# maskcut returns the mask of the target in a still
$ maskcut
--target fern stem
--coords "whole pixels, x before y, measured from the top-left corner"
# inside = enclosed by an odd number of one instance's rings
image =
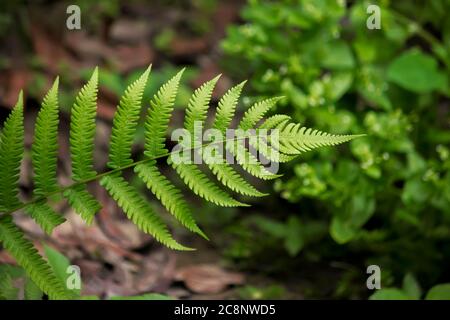
[[[166,157],[170,156],[173,152],[166,152],[168,153],[161,154],[157,156],[147,158],[142,160],[136,161],[124,166],[106,171],[95,176],[83,180],[77,181],[67,186],[61,188],[57,190],[35,198],[28,202],[24,202],[20,205],[0,215],[0,217],[10,215],[18,211],[38,202],[46,200],[55,195],[63,193],[68,190],[76,187],[82,185],[101,179],[103,177],[132,168],[140,164]],[[227,139],[204,144],[199,146],[186,148],[185,151],[198,149],[203,148],[210,145],[219,144],[223,144],[228,141],[235,140],[237,141],[246,139],[246,136],[242,137]],[[176,152],[181,152],[184,150],[182,149]]]

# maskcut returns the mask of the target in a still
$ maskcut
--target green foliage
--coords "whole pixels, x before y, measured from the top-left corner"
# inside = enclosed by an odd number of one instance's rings
[[[244,288],[239,289],[239,294],[242,299],[260,300],[275,299],[282,299],[285,295],[285,290],[282,286],[274,285],[269,286],[260,288],[261,287],[248,286],[242,287]]]
[[[36,121],[34,136],[34,142],[32,146],[32,159],[35,172],[35,192],[37,196],[53,192],[58,189],[56,177],[57,151],[58,151],[57,136],[57,132],[59,120],[58,113],[58,89],[59,79],[57,78],[52,87],[44,99]]]
[[[43,298],[43,293],[36,285],[26,274],[25,270],[21,268],[6,264],[0,265],[0,299],[13,300],[19,299],[20,289],[17,285],[17,281],[23,284],[23,297],[28,300],[39,300]]]
[[[16,260],[24,269],[29,277],[36,283],[41,290],[48,294],[51,299],[69,299],[73,297],[65,288],[65,284],[58,279],[56,275],[52,272],[51,268],[34,247],[32,243],[25,239],[21,230],[15,225],[10,216],[4,216],[0,218],[0,240],[5,248]]]
[[[402,288],[383,288],[377,291],[369,297],[372,300],[420,300],[422,296],[422,291],[419,284],[415,278],[412,274],[409,273],[404,276]],[[450,286],[449,282],[444,284],[438,284],[429,289],[424,298],[426,300],[450,300]]]
[[[428,300],[450,300],[450,283],[445,283],[447,284],[439,284],[431,288],[428,292],[425,299]]]
[[[142,75],[142,76],[129,86],[122,97],[116,112],[114,118],[111,136],[109,160],[108,165],[111,169],[117,169],[128,165],[132,163],[131,154],[131,149],[138,119],[140,114],[142,96],[151,68],[150,66]]]
[[[24,147],[23,106],[23,96],[21,91],[15,108],[6,121],[0,135],[0,174],[1,178],[0,183],[0,211],[6,211],[19,205],[18,194],[18,186],[20,170],[20,166],[23,154]]]
[[[0,300],[16,300],[20,299],[27,300],[39,300],[43,299],[43,293],[39,288],[26,274],[25,270],[20,267],[13,266],[8,264],[4,264],[0,266]],[[71,265],[69,259],[65,256],[51,247],[44,245],[45,254],[52,269],[56,277],[64,283],[66,283],[71,274],[67,272],[70,265]],[[113,296],[109,297],[109,300],[172,300],[173,298],[166,295],[154,293],[145,293],[145,294],[134,296]],[[82,296],[80,289],[67,290],[72,293],[74,298],[85,300],[100,300],[100,297],[96,296]],[[23,296],[20,296],[20,291],[23,291]],[[80,278],[80,284],[82,288],[82,282]]]
[[[345,259],[347,254],[360,253],[399,276],[409,270],[421,276],[429,286],[441,276],[450,263],[450,152],[449,115],[448,111],[450,56],[449,2],[444,0],[430,2],[382,1],[377,3],[381,10],[381,30],[369,30],[366,26],[368,1],[307,0],[285,1],[250,0],[242,11],[243,25],[230,27],[223,48],[227,56],[223,64],[238,80],[253,75],[249,84],[256,98],[284,95],[280,102],[281,108],[292,120],[324,131],[357,133],[366,132],[367,136],[350,142],[350,148],[323,149],[303,156],[301,161],[293,161],[284,167],[285,178],[276,180],[275,189],[288,203],[268,210],[280,212],[279,219],[285,222],[287,216],[298,215],[304,223],[304,230],[316,230],[316,241],[302,247],[306,255],[313,246],[322,253],[309,252],[316,258],[335,259],[336,252],[340,253],[339,259]],[[283,122],[283,115],[266,119],[269,127]],[[315,229],[316,221],[328,227],[330,237],[322,237],[322,228]],[[255,251],[267,252],[273,249],[265,247]],[[426,252],[418,258],[417,251]]]
[[[23,208],[48,234],[65,220],[56,214],[47,201],[58,193],[62,194],[69,204],[87,223],[91,223],[101,206],[87,188],[87,183],[98,180],[130,220],[141,230],[168,247],[177,250],[193,250],[178,243],[172,236],[164,220],[156,213],[143,195],[122,176],[124,170],[132,168],[170,213],[186,228],[206,238],[196,223],[191,211],[181,192],[158,169],[156,160],[180,151],[168,152],[165,146],[165,137],[183,70],[178,73],[159,89],[152,100],[145,126],[145,157],[137,162],[131,157],[136,128],[141,112],[141,101],[150,72],[150,66],[140,77],[129,85],[122,96],[113,121],[108,166],[110,170],[99,174],[94,170],[93,159],[98,83],[98,68],[95,69],[90,79],[77,95],[72,110],[70,129],[70,144],[73,183],[63,187],[57,184],[56,174],[57,168],[58,78],[44,100],[36,121],[35,138],[32,150],[32,159],[36,183],[33,200],[24,204],[19,201],[18,182],[24,146],[23,139],[23,102],[21,93],[17,104],[5,123],[0,138],[0,172],[2,176],[0,183],[0,241],[23,268],[28,276],[37,286],[29,285],[29,297],[38,298],[40,289],[52,299],[62,299],[79,298],[81,292],[65,289],[66,271],[69,261],[46,246],[47,261],[42,257],[14,223],[11,215]],[[220,206],[248,206],[234,198],[220,187],[194,163],[177,163],[168,158],[169,162],[190,190],[204,199]],[[205,122],[213,89],[219,77],[215,77],[197,89],[189,100],[185,120],[185,130],[193,143],[188,145],[190,151],[204,153],[207,148],[226,141],[213,141],[204,145],[195,130],[196,121]],[[280,144],[291,156],[297,156],[305,151],[322,146],[339,144],[357,136],[337,136],[301,129],[299,125],[283,123],[288,129],[282,129],[279,139]],[[262,195],[249,185],[243,177],[229,167],[212,167],[212,171],[223,184],[232,190],[247,194]],[[234,88],[221,100],[218,125],[223,131],[229,124],[243,84]],[[274,106],[277,98],[257,103],[244,115],[240,128],[257,129],[257,123],[269,108]],[[263,165],[256,158],[249,171],[256,176],[262,176]],[[9,297],[15,293],[8,289],[12,281],[7,278],[0,283],[4,297]],[[233,153],[245,164],[244,157],[251,153],[243,145]],[[298,244],[289,244],[289,250],[297,250]],[[273,150],[279,147],[271,142],[269,149]],[[155,296],[143,296],[142,299],[153,299]],[[251,135],[243,135],[243,139],[250,139]],[[286,155],[281,149],[276,152]],[[232,142],[236,142],[237,138],[231,138]]]
[[[427,55],[416,49],[407,51],[394,60],[389,66],[387,73],[388,80],[407,90],[418,93],[426,93],[435,90],[440,90],[443,92],[448,89],[447,76],[439,70],[437,61],[431,56]]]
[[[67,272],[70,265],[69,259],[59,252],[44,244],[44,249],[48,262],[52,269],[55,275],[59,278],[62,283],[66,284],[68,279],[71,274]],[[81,294],[81,289],[82,288],[78,289],[66,289],[71,292],[72,292],[75,297],[79,297]]]

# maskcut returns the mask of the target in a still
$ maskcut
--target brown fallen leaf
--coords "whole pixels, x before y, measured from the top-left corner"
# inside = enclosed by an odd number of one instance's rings
[[[116,209],[116,205],[103,188],[98,188],[97,191],[98,196],[103,205],[103,206],[97,216],[97,222],[104,235],[110,239],[114,243],[122,248],[130,250],[135,249],[139,249],[152,242],[153,238],[142,232],[130,221],[124,218],[122,214]]]
[[[0,264],[7,264],[16,265],[17,263],[15,259],[5,250],[1,250],[0,253]]]
[[[139,293],[150,292],[165,292],[169,287],[173,280],[176,262],[175,255],[163,248],[159,248],[150,252],[145,256],[140,265],[139,268],[135,274],[133,282],[131,284],[134,289]]]
[[[170,44],[170,54],[175,57],[186,56],[197,55],[203,53],[207,51],[209,45],[206,38],[202,37],[194,38],[185,38],[180,36],[173,39]]]
[[[2,87],[4,87],[2,91],[2,95],[0,99],[0,102],[8,108],[12,108],[16,104],[20,90],[27,88],[27,84],[31,78],[30,72],[25,69],[16,69],[4,73],[6,74],[2,80]]]
[[[79,64],[61,44],[61,39],[58,39],[47,30],[43,26],[42,28],[38,22],[34,21],[31,25],[33,26],[30,31],[31,38],[34,48],[35,53],[40,59],[49,71],[54,74],[57,74],[61,63],[65,63],[69,65],[72,69],[79,69]]]
[[[142,68],[147,67],[150,63],[154,61],[155,54],[151,47],[145,42],[141,41],[135,45],[119,45],[114,48],[115,55],[112,61],[118,70],[122,73],[126,73],[131,71],[137,68]]]
[[[193,79],[192,84],[195,87],[200,87],[203,83],[212,79],[222,72],[217,64],[211,59],[207,57],[199,57],[200,72],[197,77]],[[226,75],[222,74],[212,94],[212,98],[217,100],[224,95],[227,90],[232,86],[231,81]]]
[[[216,265],[206,264],[194,265],[182,268],[177,271],[175,275],[176,280],[184,282],[187,288],[196,293],[213,294],[219,293],[225,290],[229,285],[240,285],[244,283],[244,275],[240,273],[227,271]]]

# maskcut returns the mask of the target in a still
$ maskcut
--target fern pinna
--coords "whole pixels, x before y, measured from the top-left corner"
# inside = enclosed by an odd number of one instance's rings
[[[202,144],[202,137],[194,130],[197,124],[205,124],[212,93],[219,76],[197,88],[191,97],[186,110],[184,129],[190,135],[189,148],[200,155],[215,178],[215,182],[195,163],[174,162],[169,156],[179,151],[168,152],[165,142],[170,119],[173,110],[178,88],[184,69],[179,72],[159,89],[150,102],[145,121],[145,151],[142,159],[135,161],[130,157],[133,140],[141,112],[142,98],[150,72],[150,66],[138,79],[127,88],[120,100],[113,122],[107,171],[98,174],[94,169],[93,159],[98,83],[98,68],[94,71],[90,79],[77,96],[71,111],[70,136],[70,147],[73,183],[67,186],[58,186],[56,174],[57,170],[58,78],[43,100],[36,122],[31,155],[35,185],[33,197],[29,202],[22,202],[19,198],[19,183],[20,165],[24,152],[23,97],[21,92],[16,105],[4,124],[0,137],[0,240],[2,244],[24,269],[37,286],[52,299],[66,299],[75,297],[55,275],[45,259],[38,252],[15,224],[12,218],[13,213],[23,210],[35,220],[47,234],[51,234],[53,229],[65,221],[64,217],[54,211],[48,203],[48,199],[60,193],[87,223],[91,223],[101,205],[87,189],[87,183],[98,180],[126,215],[137,227],[168,247],[179,250],[193,250],[176,241],[172,236],[164,220],[151,207],[146,197],[128,182],[122,174],[123,170],[131,168],[166,209],[185,228],[207,239],[206,235],[198,226],[188,203],[180,191],[157,167],[157,159],[167,157],[169,163],[191,191],[200,197],[219,206],[231,207],[247,206],[229,193],[260,197],[265,195],[248,182],[225,158],[228,151],[245,172],[262,179],[273,179],[280,176],[269,171],[254,155],[255,149],[268,159],[283,162],[289,161],[306,151],[323,146],[340,144],[357,137],[353,135],[333,135],[305,128],[290,121],[289,116],[276,114],[263,120],[264,115],[275,106],[279,98],[266,99],[253,105],[243,116],[237,127],[242,130],[279,130],[278,141],[276,145],[267,140],[257,143],[246,135],[243,139],[234,138],[226,140],[226,152],[218,155],[225,161],[211,161],[211,147],[219,141]],[[211,127],[221,133],[225,133],[230,126],[244,83],[231,88],[220,100]],[[249,139],[249,148],[244,142]]]

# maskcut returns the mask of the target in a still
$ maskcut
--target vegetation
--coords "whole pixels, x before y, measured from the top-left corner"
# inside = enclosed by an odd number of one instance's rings
[[[109,171],[99,174],[93,168],[93,156],[98,78],[97,68],[88,83],[82,88],[75,101],[71,115],[70,138],[73,183],[69,186],[59,187],[56,176],[58,111],[58,78],[44,99],[36,121],[32,158],[35,182],[34,199],[23,204],[18,198],[18,182],[23,154],[23,99],[21,93],[14,109],[4,124],[0,141],[0,170],[2,177],[0,184],[0,209],[3,213],[0,219],[0,239],[3,245],[24,269],[31,280],[52,299],[66,299],[75,297],[58,279],[57,275],[13,222],[11,214],[23,208],[49,234],[65,220],[46,203],[49,198],[61,193],[78,214],[89,224],[101,206],[86,188],[86,183],[98,180],[137,227],[171,249],[182,250],[192,250],[173,239],[165,224],[139,192],[123,178],[122,171],[132,168],[168,211],[187,229],[207,238],[197,225],[189,207],[178,188],[159,171],[156,160],[171,155],[165,146],[166,132],[183,69],[160,88],[152,100],[145,123],[146,135],[145,158],[135,162],[131,158],[133,139],[140,113],[142,96],[150,71],[150,66],[139,78],[126,89],[121,99],[114,118],[110,142]],[[196,125],[204,123],[212,92],[219,76],[204,84],[194,92],[187,106],[184,127],[190,138],[188,142],[182,141],[186,149],[193,150],[201,155],[213,173],[224,186],[240,194],[254,196],[264,195],[252,186],[220,155],[206,149],[221,142],[217,140],[203,145],[203,139],[196,131]],[[280,129],[279,144],[275,145],[272,140],[266,141],[264,150],[262,144],[255,144],[255,148],[271,159],[276,151],[282,161],[288,161],[305,151],[326,145],[334,145],[348,141],[357,136],[336,136],[305,128],[289,122],[289,116],[275,115],[263,122],[260,127],[266,129]],[[214,182],[194,163],[183,161],[177,162],[169,158],[168,162],[192,191],[198,196],[219,206],[232,207],[245,205],[232,197]],[[251,139],[250,135],[243,135],[240,139],[232,138],[229,150],[246,172],[261,179],[272,179],[279,176],[268,171],[242,143],[244,139]],[[243,82],[228,91],[220,100],[213,127],[223,134],[230,125],[243,85]],[[254,129],[263,116],[274,106],[278,99],[268,99],[255,104],[245,113],[238,126],[242,130]],[[219,156],[225,161],[219,162],[210,161]],[[175,150],[172,154],[179,153],[184,150]]]
[[[391,1],[347,0],[232,0],[151,1],[53,1],[39,1],[5,1],[0,4],[0,129],[0,299],[44,299],[48,298],[114,299],[213,298],[236,299],[450,299],[450,2],[446,0]],[[65,271],[70,261],[82,269],[83,290],[68,290]],[[74,4],[81,8],[81,30],[66,29],[67,7]],[[380,267],[381,290],[366,287],[369,265]],[[256,141],[252,136],[272,132],[278,129],[279,140]],[[243,136],[222,138],[229,128],[244,130]],[[189,155],[203,164],[173,160]],[[199,127],[216,130],[199,135]],[[167,139],[169,134],[183,138],[177,142]],[[266,163],[280,165],[275,173]],[[333,148],[317,148],[349,141]],[[220,162],[225,158],[234,160],[234,164]],[[168,270],[162,277],[154,270]]]
[[[280,102],[284,112],[291,115],[295,121],[333,132],[365,132],[368,136],[351,142],[350,148],[324,149],[285,166],[285,178],[276,181],[275,190],[292,205],[278,219],[256,218],[262,232],[277,239],[296,232],[297,247],[287,246],[288,251],[293,257],[303,250],[302,256],[312,261],[322,261],[356,259],[353,263],[360,266],[378,264],[383,270],[383,285],[389,286],[401,280],[406,273],[414,273],[427,288],[439,281],[448,280],[450,227],[450,148],[448,98],[450,94],[449,84],[450,56],[449,1],[420,2],[380,1],[381,29],[369,30],[366,26],[368,1],[287,1],[249,1],[242,11],[243,24],[229,28],[223,47],[228,57],[225,61],[228,70],[238,78],[252,75],[250,85],[255,96],[283,95],[287,98]],[[343,297],[357,293],[351,282],[364,280],[350,268],[333,295]],[[253,253],[270,251],[275,241],[267,247],[256,249],[246,257],[234,252],[234,257],[254,259]]]

